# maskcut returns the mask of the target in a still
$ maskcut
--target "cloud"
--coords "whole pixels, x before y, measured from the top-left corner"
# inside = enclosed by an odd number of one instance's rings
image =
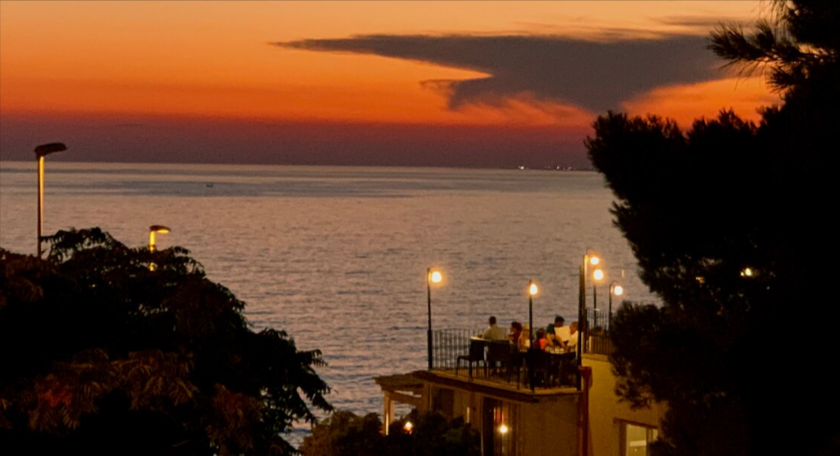
[[[465,35],[360,35],[346,38],[330,39],[308,39],[271,44],[287,49],[372,55],[415,61],[487,73],[487,77],[463,80],[425,81],[447,95],[450,109],[458,109],[468,105],[494,105],[505,99],[527,96],[545,102],[574,105],[596,113],[620,108],[623,102],[662,86],[703,82],[718,78],[720,63],[706,47],[706,38],[692,35],[665,35],[656,39],[640,38],[605,41],[586,40],[554,35],[505,35],[487,36]]]

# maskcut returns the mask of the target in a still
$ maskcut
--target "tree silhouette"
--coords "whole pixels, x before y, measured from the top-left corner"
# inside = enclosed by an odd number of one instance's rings
[[[244,306],[228,289],[207,279],[201,265],[189,256],[187,250],[176,247],[160,251],[127,247],[97,228],[60,232],[46,239],[53,246],[46,261],[0,249],[0,377],[0,454],[18,454],[17,448],[33,455],[50,453],[199,455],[224,454],[289,454],[295,451],[281,436],[296,421],[315,421],[311,407],[326,411],[332,408],[323,396],[329,389],[313,369],[323,364],[319,351],[299,351],[286,333],[270,329],[253,332],[242,314]],[[152,261],[158,266],[153,272],[148,267]]]
[[[669,409],[663,422],[664,438],[655,447],[656,454],[840,454],[840,401],[832,365],[836,355],[837,306],[825,305],[828,287],[822,274],[830,273],[837,242],[835,230],[824,223],[834,205],[833,164],[840,124],[840,73],[838,66],[840,3],[810,1],[774,2],[773,20],[759,22],[753,32],[745,33],[737,26],[723,26],[713,33],[710,48],[734,65],[749,69],[763,68],[784,98],[781,107],[764,109],[756,126],[725,110],[715,119],[699,119],[685,132],[671,121],[651,116],[644,118],[611,113],[595,121],[595,135],[585,141],[593,164],[602,172],[617,198],[614,208],[615,222],[633,247],[645,283],[663,299],[663,307],[623,307],[614,321],[611,336],[618,349],[612,359],[619,381],[618,393],[638,406],[653,400],[667,401]]]
[[[435,412],[420,413],[414,409],[409,415],[391,424],[388,435],[382,435],[382,424],[376,414],[369,414],[361,417],[346,411],[335,412],[329,419],[314,426],[311,435],[306,437],[301,447],[302,456],[368,456],[391,455],[422,456],[480,456],[480,440],[478,432],[460,418],[449,420],[439,413]],[[411,422],[414,426],[409,432],[404,428],[405,422]]]

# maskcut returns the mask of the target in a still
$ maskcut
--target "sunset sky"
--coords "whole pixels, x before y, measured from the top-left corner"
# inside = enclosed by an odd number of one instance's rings
[[[55,160],[229,163],[383,165],[503,167],[516,166],[587,166],[583,144],[593,119],[610,109],[637,114],[653,113],[676,118],[684,127],[699,116],[713,116],[722,108],[733,108],[742,116],[755,118],[756,107],[780,102],[759,77],[748,78],[721,69],[722,63],[703,47],[709,31],[719,22],[752,21],[767,7],[756,1],[696,2],[682,1],[394,2],[212,2],[0,1],[0,160],[31,160],[36,144],[64,141],[70,149]]]

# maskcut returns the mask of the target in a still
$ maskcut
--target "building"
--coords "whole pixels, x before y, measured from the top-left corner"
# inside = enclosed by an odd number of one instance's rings
[[[644,410],[633,410],[615,395],[615,381],[608,358],[609,341],[590,340],[581,356],[581,376],[576,375],[574,354],[543,354],[531,359],[535,378],[532,384],[523,355],[494,356],[494,343],[486,342],[481,351],[475,349],[476,340],[469,341],[468,332],[440,331],[434,335],[434,358],[431,369],[375,379],[383,391],[386,430],[394,418],[394,403],[411,404],[420,411],[435,410],[450,418],[462,417],[480,432],[483,456],[518,456],[542,454],[560,456],[618,456],[646,454],[648,444],[657,438],[659,422],[665,409],[662,405]]]

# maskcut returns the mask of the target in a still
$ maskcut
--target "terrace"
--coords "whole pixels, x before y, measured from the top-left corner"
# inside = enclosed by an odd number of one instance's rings
[[[507,341],[491,341],[478,338],[479,330],[455,329],[443,329],[432,331],[432,355],[430,372],[440,377],[514,390],[529,390],[544,393],[559,389],[577,388],[579,384],[577,371],[578,357],[577,352],[543,351],[519,351],[515,345]],[[613,348],[611,342],[607,336],[611,319],[603,313],[588,309],[586,320],[593,322],[593,330],[585,333],[583,339],[583,353],[609,355]]]

